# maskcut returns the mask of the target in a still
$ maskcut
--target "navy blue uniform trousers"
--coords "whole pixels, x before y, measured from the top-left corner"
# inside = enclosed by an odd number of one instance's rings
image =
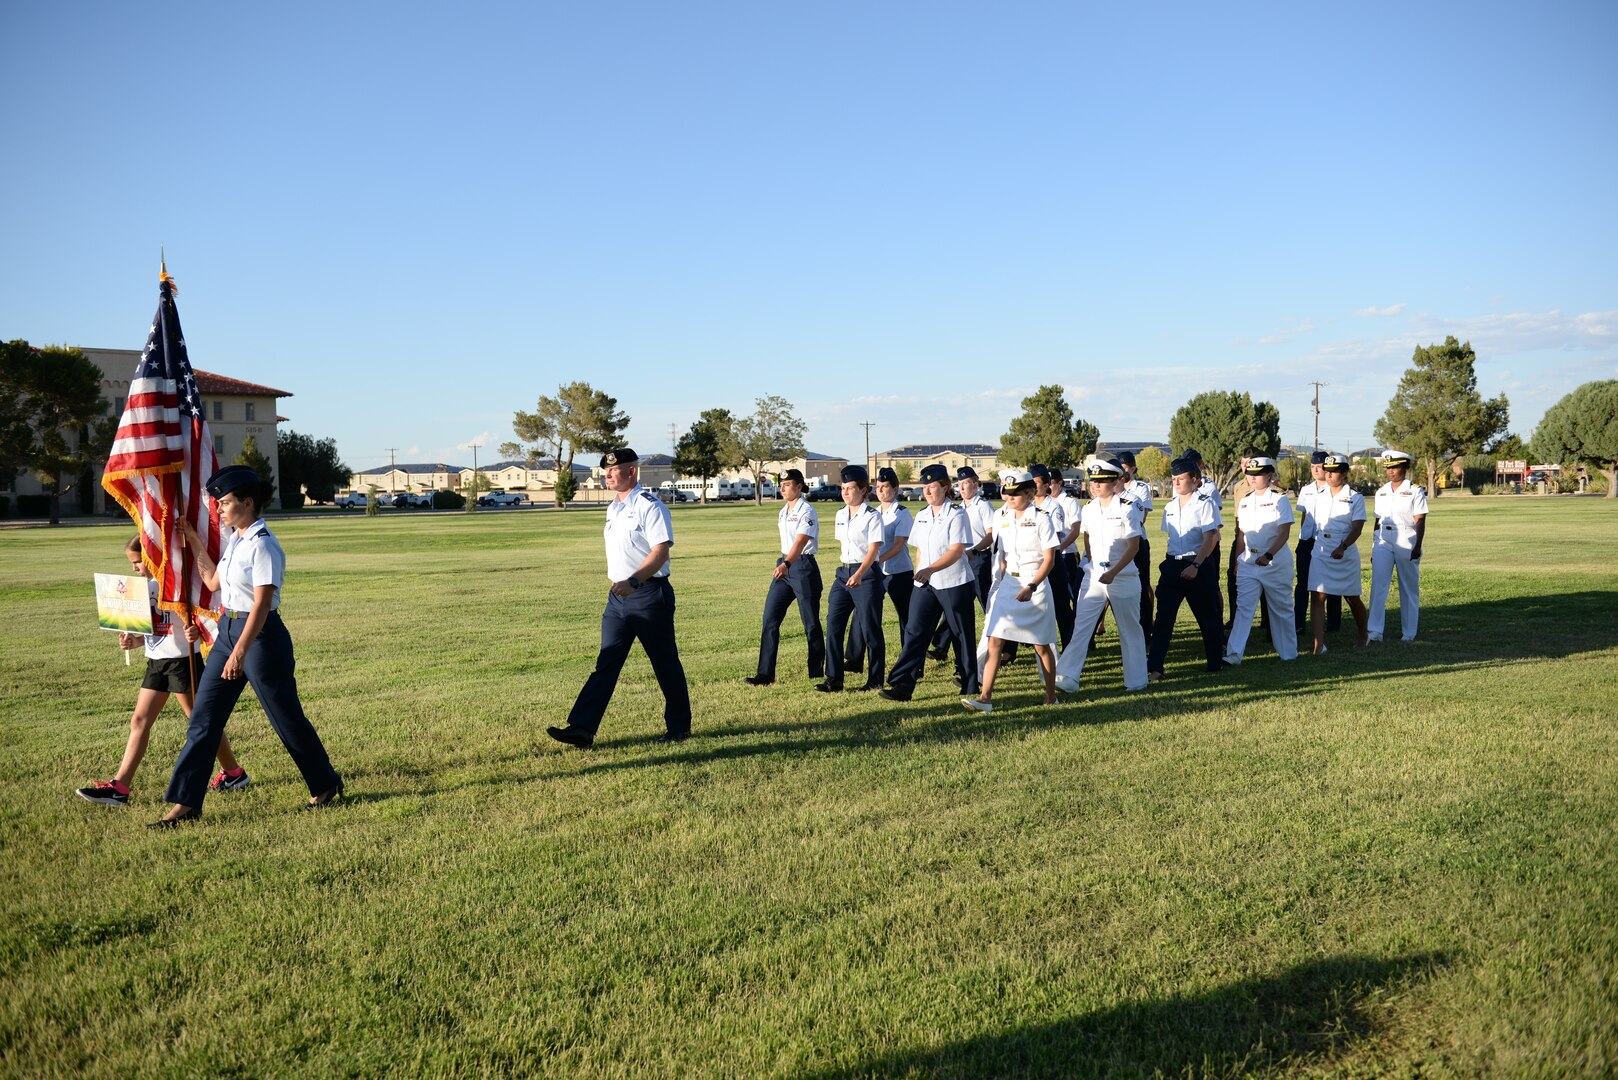
[[[669,733],[686,734],[691,729],[691,710],[687,680],[678,655],[674,629],[675,594],[667,577],[654,577],[623,598],[610,593],[601,621],[601,644],[595,668],[581,690],[568,717],[568,725],[595,734],[601,722],[632,644],[638,639],[646,653],[665,699],[664,722]]]
[[[340,782],[319,736],[302,709],[295,681],[295,658],[291,639],[278,611],[271,611],[259,634],[247,650],[242,667],[247,679],[226,680],[221,673],[246,624],[246,616],[221,618],[217,637],[199,681],[185,740],[164,797],[167,802],[200,809],[226,723],[245,686],[250,683],[270,723],[300,771],[311,795],[320,795],[335,789]]]
[[[1153,605],[1152,590],[1145,587],[1150,580],[1150,539],[1143,535],[1140,540],[1136,555],[1133,561],[1142,582],[1140,606],[1140,624],[1143,630],[1146,647],[1150,650],[1153,633]]]
[[[868,660],[867,671],[867,685],[881,687],[886,672],[885,643],[882,626],[882,574],[869,571],[856,589],[847,588],[846,581],[855,568],[840,564],[829,594],[827,613],[827,631],[829,638],[826,674],[828,682],[841,683],[844,673],[844,647],[851,617],[858,619]]]
[[[894,574],[879,574],[882,592],[891,599],[897,616],[902,646],[908,627],[910,601],[914,586],[914,571],[906,571]],[[844,652],[844,670],[855,671],[860,669],[862,657],[866,651],[860,624],[857,620],[851,625],[847,645]]]
[[[765,600],[757,674],[758,678],[773,680],[775,676],[781,625],[790,606],[796,601],[808,643],[808,673],[811,679],[823,678],[825,662],[825,648],[819,611],[819,605],[822,593],[822,582],[815,556],[801,554],[789,567],[785,577],[772,580]],[[785,561],[778,559],[777,567]]]
[[[987,598],[991,582],[991,562],[990,553],[986,551],[982,553],[972,553],[967,555],[973,575],[973,586],[979,606],[986,611]],[[951,637],[947,622],[942,622],[932,638],[933,649],[943,650],[948,648]],[[975,656],[971,663],[975,667],[975,657],[976,641],[965,642],[965,649]]]
[[[967,583],[942,590],[923,585],[914,591],[909,608],[910,620],[905,630],[903,644],[890,676],[889,685],[896,689],[912,691],[921,675],[927,650],[935,632],[941,623],[956,642],[957,676],[966,694],[978,693],[975,647],[976,638],[974,613],[975,583]],[[973,663],[966,664],[964,656],[973,656]]]
[[[1148,656],[1148,670],[1162,673],[1176,618],[1182,601],[1189,604],[1201,631],[1208,670],[1215,671],[1222,669],[1224,639],[1219,550],[1217,546],[1204,562],[1193,580],[1185,581],[1181,576],[1188,562],[1169,558],[1161,564],[1161,574],[1157,588],[1157,609]]]

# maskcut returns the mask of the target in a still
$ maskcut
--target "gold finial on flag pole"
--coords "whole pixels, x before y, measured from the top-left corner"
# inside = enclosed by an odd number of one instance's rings
[[[177,292],[177,286],[172,278],[168,273],[166,269],[166,257],[162,245],[160,245],[160,282],[168,284],[172,292]]]

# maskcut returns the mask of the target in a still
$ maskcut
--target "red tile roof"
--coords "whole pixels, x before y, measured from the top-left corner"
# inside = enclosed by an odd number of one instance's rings
[[[199,392],[206,394],[231,394],[245,396],[259,396],[290,397],[294,395],[289,392],[193,368]]]

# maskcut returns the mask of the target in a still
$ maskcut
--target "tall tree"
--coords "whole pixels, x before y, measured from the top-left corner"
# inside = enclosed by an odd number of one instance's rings
[[[267,456],[257,448],[255,437],[249,435],[244,438],[242,448],[233,460],[233,464],[249,466],[258,474],[262,483],[269,486],[273,489],[275,484],[274,472]]]
[[[1606,498],[1618,497],[1618,380],[1602,380],[1584,384],[1562,398],[1548,410],[1533,434],[1532,445],[1536,457],[1542,462],[1581,463],[1594,467],[1607,478]]]
[[[755,505],[762,505],[762,480],[766,463],[783,461],[806,453],[804,443],[806,428],[805,423],[794,415],[792,404],[782,397],[772,395],[755,400],[756,410],[752,416],[736,419],[733,424],[736,450],[744,466],[753,474]]]
[[[108,415],[108,403],[100,394],[102,372],[80,349],[63,346],[31,347],[24,341],[11,341],[0,352],[0,449],[10,460],[0,462],[0,466],[28,467],[51,492],[50,523],[60,523],[60,496],[82,483],[94,464],[106,460],[118,420]]]
[[[680,477],[699,478],[702,484],[701,501],[707,503],[708,481],[728,468],[736,468],[743,464],[735,438],[733,416],[728,409],[715,408],[702,411],[699,418],[677,442],[673,459],[673,468]]]
[[[1155,447],[1145,447],[1136,456],[1137,472],[1140,478],[1150,483],[1160,483],[1170,476],[1170,462],[1168,456]]]
[[[1430,492],[1435,490],[1436,477],[1462,455],[1480,453],[1484,446],[1506,433],[1509,420],[1509,404],[1504,394],[1485,402],[1477,390],[1474,350],[1450,335],[1442,345],[1417,346],[1413,355],[1413,366],[1406,371],[1386,411],[1374,428],[1375,437],[1385,445],[1401,449],[1423,464]]]
[[[294,509],[301,507],[305,498],[317,503],[330,503],[339,489],[347,484],[351,470],[340,459],[335,441],[331,438],[318,439],[288,430],[277,435],[281,502],[283,508]]]
[[[1257,448],[1263,456],[1275,456],[1280,450],[1280,417],[1278,409],[1269,402],[1255,402],[1246,392],[1214,391],[1196,395],[1177,411],[1171,421],[1169,430],[1170,442],[1176,453],[1195,448],[1220,487],[1225,488],[1234,482],[1239,471],[1242,452],[1249,446]]]
[[[601,454],[617,447],[631,419],[617,408],[617,400],[582,381],[561,385],[556,397],[540,396],[535,412],[514,412],[513,430],[523,442],[507,442],[500,446],[501,455],[513,459],[523,458],[532,469],[544,458],[549,458],[558,472],[557,505],[564,505],[573,495],[571,476],[575,457],[578,453]]]
[[[1060,385],[1041,385],[1034,394],[1022,400],[1022,415],[1013,419],[1006,434],[1002,436],[999,461],[1019,467],[1042,462],[1053,470],[1064,470],[1082,462],[1095,450],[1100,434],[1096,426],[1082,419],[1075,418]]]

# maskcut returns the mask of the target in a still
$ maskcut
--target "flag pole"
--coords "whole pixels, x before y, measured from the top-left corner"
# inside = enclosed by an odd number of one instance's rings
[[[184,618],[186,629],[195,630],[195,607],[190,598],[194,557],[188,539],[184,539],[184,531],[180,526],[181,520],[188,520],[188,508],[185,504],[184,483],[178,486],[179,496],[174,507],[175,517],[174,528],[182,536],[182,595],[185,606]],[[194,706],[197,694],[197,678],[195,670],[195,651],[188,635],[186,641],[187,651],[186,655],[192,702]],[[160,286],[167,282],[171,295],[166,298],[169,308],[173,307],[172,296],[175,286],[166,269],[166,254],[160,244]]]

